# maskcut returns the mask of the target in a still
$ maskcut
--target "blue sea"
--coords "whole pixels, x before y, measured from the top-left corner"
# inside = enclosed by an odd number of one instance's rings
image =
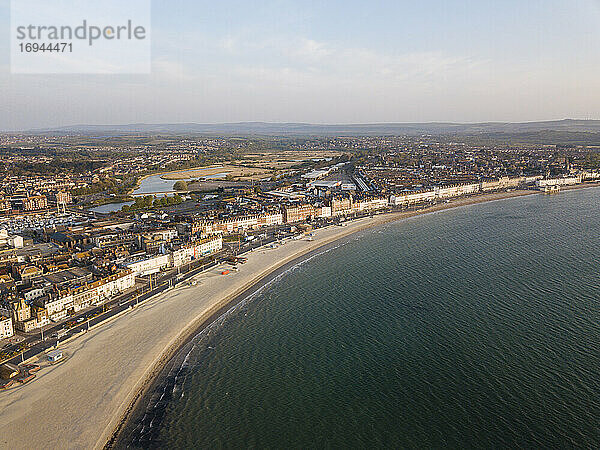
[[[474,205],[416,217],[355,234],[285,272],[199,334],[175,359],[166,378],[156,386],[140,416],[133,419],[124,446],[167,448],[600,448],[600,189],[584,189],[551,196],[536,195]]]

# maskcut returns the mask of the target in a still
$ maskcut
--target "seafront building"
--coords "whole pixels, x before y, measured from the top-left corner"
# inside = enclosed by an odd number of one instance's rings
[[[0,339],[11,338],[14,334],[13,323],[11,318],[9,317],[4,316],[0,315]]]
[[[235,251],[244,243],[263,236],[278,237],[283,230],[288,233],[330,223],[338,223],[352,217],[372,214],[396,208],[419,207],[462,197],[511,189],[545,189],[600,179],[599,171],[564,171],[564,176],[543,176],[529,173],[517,176],[494,176],[491,169],[483,169],[476,176],[459,165],[459,171],[443,163],[402,166],[391,164],[386,155],[352,168],[345,162],[314,169],[298,170],[293,182],[285,185],[270,181],[269,189],[232,188],[228,193],[204,195],[206,201],[189,201],[188,206],[175,213],[160,210],[131,212],[97,218],[66,212],[66,206],[72,202],[68,179],[54,185],[40,179],[34,188],[0,192],[0,212],[9,211],[0,229],[0,340],[16,334],[38,333],[41,328],[62,322],[142,286],[148,286],[154,274],[174,270],[224,251]],[[94,183],[95,175],[80,182]],[[26,187],[28,179],[18,179]],[[467,158],[459,164],[470,164]]]
[[[543,177],[538,177],[517,177],[513,178],[503,177],[497,180],[484,181],[476,183],[461,184],[452,186],[442,187],[435,187],[432,189],[413,192],[404,192],[390,196],[390,204],[397,206],[407,206],[464,196],[496,191],[506,189],[515,189],[521,187],[525,187]]]
[[[87,307],[97,305],[135,286],[135,278],[132,270],[124,269],[110,275],[91,281],[68,283],[61,287],[59,283],[49,283],[39,279],[25,291],[13,290],[11,295],[0,304],[0,313],[11,318],[16,329],[26,333],[45,326],[53,322],[57,322]]]
[[[276,225],[280,225],[284,223],[283,215],[278,212],[276,213],[253,215],[245,215],[218,220],[207,220],[203,218],[193,221],[191,227],[191,235],[206,236],[219,233],[230,233],[255,229],[262,227]]]
[[[559,186],[557,187],[564,186],[570,186],[582,183],[582,176],[575,176],[573,177],[562,177],[545,179],[541,179],[536,181],[536,186],[541,189],[548,187]]]
[[[170,267],[169,255],[154,255],[156,256],[145,257],[141,259],[125,263],[124,266],[131,270],[135,276],[145,276],[159,272],[169,267]]]
[[[122,265],[132,271],[135,276],[147,276],[167,269],[180,267],[202,257],[208,256],[221,250],[223,245],[222,237],[218,235],[192,242],[181,246],[168,253],[147,257],[143,257],[124,262]]]
[[[316,208],[312,205],[308,204],[300,204],[302,205],[297,205],[285,207],[283,216],[286,223],[293,223],[305,221],[311,218],[320,217],[317,214]]]
[[[223,248],[223,239],[221,235],[217,235],[195,241],[182,245],[169,254],[169,262],[172,267],[178,267],[189,263],[193,260],[213,254],[219,251]]]

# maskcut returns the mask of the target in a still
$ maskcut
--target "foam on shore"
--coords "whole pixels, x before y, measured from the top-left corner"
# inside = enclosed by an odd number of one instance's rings
[[[195,287],[182,286],[158,295],[141,306],[61,347],[70,355],[69,361],[41,372],[35,382],[0,394],[0,421],[3,425],[0,448],[22,449],[37,448],[102,448],[124,421],[134,404],[141,396],[164,365],[182,345],[195,336],[200,326],[217,313],[276,270],[304,255],[348,235],[364,229],[405,218],[455,207],[535,193],[534,191],[513,191],[462,199],[434,206],[425,210],[382,215],[356,220],[344,227],[331,227],[315,231],[315,241],[291,240],[276,249],[260,249],[248,254],[248,262],[240,266],[238,272],[223,277],[216,267],[198,276],[200,283]]]

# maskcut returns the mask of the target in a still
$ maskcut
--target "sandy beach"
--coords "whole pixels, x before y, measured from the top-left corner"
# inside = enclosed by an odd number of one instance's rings
[[[335,226],[315,231],[314,241],[291,240],[277,248],[256,250],[248,255],[248,263],[239,266],[239,271],[223,276],[217,267],[197,276],[198,286],[181,286],[154,297],[138,307],[92,330],[85,335],[60,346],[68,358],[63,363],[43,370],[32,383],[0,393],[0,421],[2,428],[0,448],[20,449],[41,448],[102,448],[130,409],[133,403],[151,382],[154,376],[173,353],[206,320],[250,287],[278,268],[320,247],[360,230],[417,215],[472,204],[538,193],[535,191],[512,191],[456,200],[419,211],[393,213],[356,220],[343,227]]]

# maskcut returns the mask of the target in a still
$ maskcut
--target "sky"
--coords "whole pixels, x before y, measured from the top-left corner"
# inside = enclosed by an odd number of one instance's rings
[[[178,123],[182,122],[211,123],[247,121],[326,123],[537,121],[567,118],[600,119],[600,0],[366,0],[245,0],[152,0],[151,74],[131,75],[64,74],[60,75],[26,75],[10,73],[10,0],[0,0],[0,30],[6,38],[0,40],[0,130],[21,130],[78,124]]]

